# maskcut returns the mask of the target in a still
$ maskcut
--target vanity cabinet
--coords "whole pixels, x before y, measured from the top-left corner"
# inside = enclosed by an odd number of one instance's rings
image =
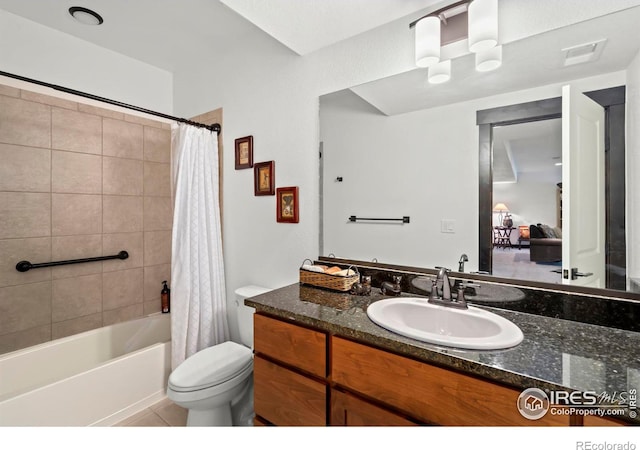
[[[327,398],[328,394],[327,371],[327,334],[261,315],[254,314],[254,407],[256,415],[255,422],[289,426],[327,426]]]
[[[342,425],[353,426],[376,425],[382,426],[427,424],[457,426],[561,426],[582,425],[581,417],[547,415],[534,421],[523,418],[515,406],[521,391],[473,376],[439,367],[324,332],[268,316],[260,312],[255,314],[254,402],[256,415],[255,425],[288,425],[313,426]],[[585,418],[584,425],[616,425],[616,422],[598,418]]]

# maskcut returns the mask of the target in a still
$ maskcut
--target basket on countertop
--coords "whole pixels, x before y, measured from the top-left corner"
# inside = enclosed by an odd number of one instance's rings
[[[324,273],[303,269],[306,261],[309,261],[310,265],[314,265],[312,261],[305,258],[299,270],[300,283],[329,289],[344,292],[351,290],[352,285],[359,281],[360,277],[357,268],[353,266],[349,266],[347,270],[353,270],[354,274],[345,276]]]

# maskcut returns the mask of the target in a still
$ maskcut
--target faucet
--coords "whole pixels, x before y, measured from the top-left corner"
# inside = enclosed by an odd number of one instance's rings
[[[458,289],[456,300],[451,296],[451,286],[448,275],[449,269],[442,267],[437,267],[439,271],[436,278],[433,282],[428,301],[431,304],[462,309],[468,309],[464,295],[464,287]],[[438,286],[441,285],[442,296],[439,296],[438,291]]]
[[[467,255],[463,253],[461,256],[459,261],[458,272],[462,273],[463,271],[464,273],[464,263],[467,262],[468,262],[468,257]]]

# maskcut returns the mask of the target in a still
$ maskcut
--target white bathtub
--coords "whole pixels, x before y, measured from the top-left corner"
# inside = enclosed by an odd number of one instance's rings
[[[121,323],[59,339],[0,356],[0,426],[67,426],[112,425],[164,398],[170,367],[170,314],[156,314],[144,318]]]

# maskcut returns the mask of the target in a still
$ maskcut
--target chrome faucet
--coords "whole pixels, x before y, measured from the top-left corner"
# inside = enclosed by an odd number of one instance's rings
[[[468,257],[467,255],[463,253],[461,256],[459,261],[458,272],[462,273],[463,271],[464,273],[464,263],[467,262],[468,262]]]
[[[439,271],[436,278],[433,282],[428,301],[429,303],[448,307],[463,309],[468,309],[464,295],[464,287],[458,289],[457,298],[453,299],[451,292],[451,286],[448,275],[449,269],[442,267],[437,267]],[[437,293],[440,287],[442,294],[441,296]]]

